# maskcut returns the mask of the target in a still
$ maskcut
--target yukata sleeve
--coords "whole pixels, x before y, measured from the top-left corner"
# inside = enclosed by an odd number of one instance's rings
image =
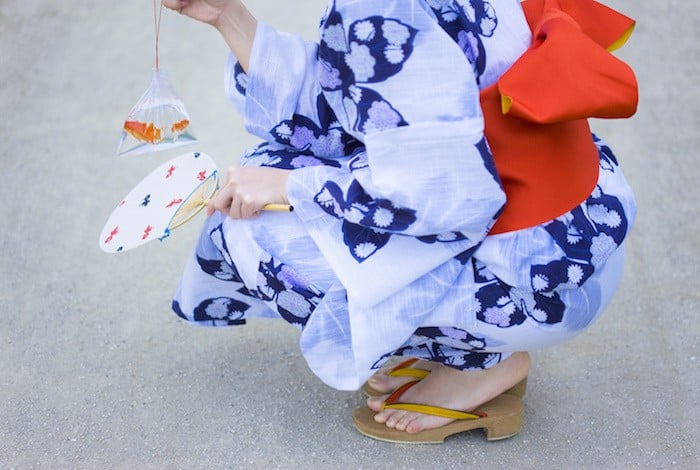
[[[247,132],[267,140],[279,140],[278,127],[281,123],[290,122],[297,116],[302,115],[313,123],[314,129],[322,127],[323,109],[319,110],[318,97],[322,94],[315,72],[318,44],[304,40],[299,36],[275,30],[269,25],[259,20],[253,44],[248,73],[243,69],[235,56],[230,53],[225,69],[225,92],[228,98],[244,118]]]
[[[475,245],[484,238],[506,200],[492,158],[484,139],[478,87],[472,68],[460,47],[447,35],[421,1],[376,1],[372,2],[336,1],[323,25],[318,57],[318,79],[328,102],[344,128],[364,143],[364,149],[344,168],[305,168],[293,173],[287,186],[288,194],[300,217],[307,221],[322,217],[333,217],[374,230],[418,237],[469,238]]]
[[[336,1],[323,21],[318,53],[317,78],[326,99],[343,128],[364,144],[347,164],[339,168],[320,166],[294,170],[288,179],[287,194],[299,217],[347,289],[350,297],[365,305],[378,301],[453,257],[472,253],[485,237],[506,201],[492,157],[484,138],[478,86],[473,71],[461,47],[444,32],[425,3],[421,1]]]

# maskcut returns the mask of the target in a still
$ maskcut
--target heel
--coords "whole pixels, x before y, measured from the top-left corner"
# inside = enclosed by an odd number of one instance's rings
[[[515,396],[520,398],[524,398],[527,390],[527,377],[509,389],[504,393]]]
[[[486,439],[489,441],[494,441],[506,439],[517,435],[520,431],[522,424],[523,413],[517,413],[507,416],[499,417],[493,420],[490,424],[486,426]]]

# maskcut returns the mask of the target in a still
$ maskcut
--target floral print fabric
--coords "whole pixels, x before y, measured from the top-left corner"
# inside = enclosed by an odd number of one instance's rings
[[[597,140],[601,161],[600,182],[587,201],[557,219],[530,229],[488,237],[505,199],[483,131],[478,89],[492,83],[527,46],[531,38],[518,1],[438,0],[352,2],[338,0],[330,3],[322,19],[318,45],[259,24],[248,74],[231,56],[226,71],[226,92],[245,117],[248,130],[265,141],[242,157],[241,164],[293,169],[286,190],[295,210],[292,214],[264,214],[256,220],[235,221],[217,214],[208,219],[173,303],[175,313],[193,323],[211,326],[237,325],[252,317],[279,317],[301,328],[301,349],[313,371],[325,382],[339,389],[355,389],[392,354],[429,358],[461,369],[491,367],[514,351],[556,343],[575,335],[592,322],[614,293],[622,261],[621,246],[632,224],[635,210],[633,197],[609,148]]]

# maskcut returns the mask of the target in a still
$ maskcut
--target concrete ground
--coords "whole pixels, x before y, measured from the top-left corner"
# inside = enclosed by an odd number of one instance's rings
[[[149,1],[92,2],[35,0],[0,0],[0,396],[0,468],[288,468],[292,469],[457,468],[700,468],[700,358],[700,289],[699,138],[700,10],[694,1],[605,0],[638,20],[637,31],[620,55],[636,68],[642,95],[638,114],[628,121],[593,122],[595,129],[613,146],[639,198],[639,218],[628,244],[628,264],[620,291],[606,314],[587,332],[568,344],[535,353],[524,426],[518,437],[488,444],[480,432],[456,436],[441,446],[401,446],[371,441],[355,431],[349,418],[361,395],[329,389],[313,376],[298,353],[296,330],[280,322],[257,322],[232,330],[197,329],[177,321],[168,306],[199,224],[190,223],[165,242],[115,256],[98,250],[98,235],[115,202],[152,169],[182,150],[120,161],[114,157],[123,119],[147,85],[153,60],[153,18]],[[191,114],[199,149],[212,155],[223,169],[254,142],[222,94],[222,71],[226,49],[213,30],[164,11],[160,58]],[[259,17],[280,28],[314,38],[323,0],[300,2],[260,0],[251,5]]]

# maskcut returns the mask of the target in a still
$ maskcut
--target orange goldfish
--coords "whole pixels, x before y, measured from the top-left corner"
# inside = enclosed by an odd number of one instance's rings
[[[124,130],[130,133],[135,138],[140,141],[155,144],[162,140],[161,133],[161,129],[157,127],[152,123],[147,123],[136,121],[125,121],[124,126]]]

